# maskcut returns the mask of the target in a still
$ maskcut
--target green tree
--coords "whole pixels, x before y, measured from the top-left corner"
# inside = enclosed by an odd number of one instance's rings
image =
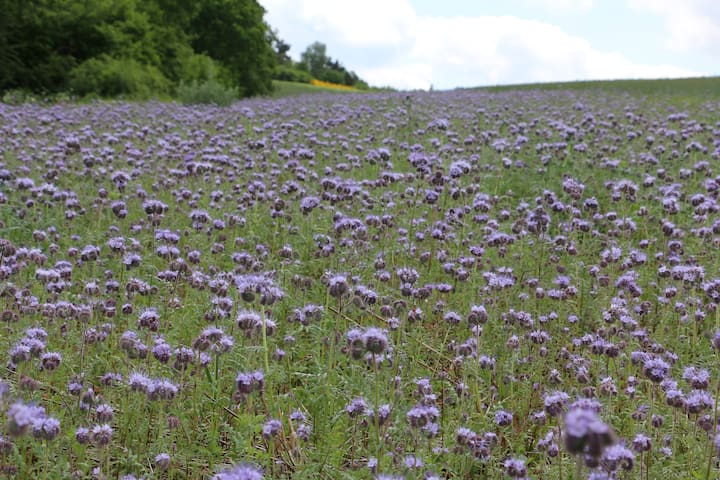
[[[193,48],[196,52],[205,54],[221,63],[226,73],[220,79],[240,89],[240,95],[249,96],[269,93],[272,89],[272,74],[276,62],[275,55],[266,35],[267,26],[263,19],[265,11],[256,0],[206,0],[200,3],[199,10],[192,20],[190,27]]]
[[[331,59],[327,56],[327,48],[325,44],[317,41],[307,47],[305,51],[301,55],[301,62],[310,73],[316,78],[320,79],[323,75],[323,71],[325,70],[326,66]]]
[[[116,92],[132,96],[134,92],[141,92],[142,97],[152,94],[166,94],[182,83],[203,82],[215,76],[229,86],[236,86],[243,95],[268,93],[271,88],[271,77],[277,60],[267,34],[269,29],[263,19],[265,10],[254,0],[0,0],[0,90],[19,89],[53,93],[75,87],[83,92],[107,95]],[[278,53],[286,55],[289,47],[276,36]]]
[[[278,65],[285,65],[289,66],[292,64],[292,60],[289,55],[289,52],[291,45],[280,38],[279,33],[276,29],[272,29],[269,25],[266,26],[267,32],[267,38],[274,51]]]

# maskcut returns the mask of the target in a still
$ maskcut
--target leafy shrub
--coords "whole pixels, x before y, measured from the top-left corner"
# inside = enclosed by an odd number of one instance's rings
[[[170,87],[170,83],[156,67],[144,65],[132,59],[118,59],[105,56],[97,58],[92,58],[82,63],[71,72],[69,86],[72,91],[80,96],[95,95],[103,97],[120,97],[144,100],[160,94],[168,94]]]
[[[275,67],[273,77],[275,80],[279,80],[302,83],[310,83],[312,79],[310,72],[285,65],[279,65]]]
[[[212,78],[217,78],[216,73],[220,67],[218,65],[213,59],[208,56],[203,54],[192,53],[182,60],[180,71],[180,80],[186,82],[191,82],[195,81],[199,82],[203,82]]]
[[[32,93],[26,90],[22,89],[12,89],[4,92],[2,98],[1,102],[10,105],[20,105],[26,103],[37,103],[37,97]]]
[[[74,96],[66,92],[48,93],[41,95],[25,89],[10,89],[3,92],[0,99],[0,103],[17,106],[25,104],[29,104],[48,105],[71,102],[76,100]]]
[[[345,80],[345,75],[341,71],[329,69],[325,69],[320,72],[320,75],[318,75],[318,79],[327,82],[335,84],[347,84]]]
[[[177,93],[177,97],[183,104],[213,104],[221,106],[226,106],[230,104],[239,97],[239,92],[237,88],[226,87],[213,78],[200,82],[195,80],[190,83],[182,82],[178,88]]]

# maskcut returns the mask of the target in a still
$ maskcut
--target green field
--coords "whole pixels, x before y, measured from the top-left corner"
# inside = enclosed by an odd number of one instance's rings
[[[327,95],[329,89],[279,82],[278,98],[252,98],[223,107],[162,102],[107,102],[0,105],[0,475],[14,479],[211,479],[580,480],[718,479],[720,374],[720,146],[718,78],[533,85],[447,91]]]
[[[475,90],[491,92],[535,91],[603,92],[617,94],[644,95],[660,95],[672,97],[677,102],[686,99],[704,100],[705,99],[720,98],[720,77],[698,77],[696,78],[668,79],[631,79],[537,83],[485,86],[466,88],[457,90]],[[320,87],[307,84],[274,80],[273,98],[279,98],[304,94],[331,93],[349,93],[341,90]]]
[[[637,79],[561,82],[506,85],[476,87],[476,89],[493,92],[522,91],[530,90],[547,91],[565,90],[572,91],[601,91],[611,93],[622,93],[646,95],[654,94],[675,95],[682,97],[720,97],[720,77],[699,77],[695,78],[671,79]]]

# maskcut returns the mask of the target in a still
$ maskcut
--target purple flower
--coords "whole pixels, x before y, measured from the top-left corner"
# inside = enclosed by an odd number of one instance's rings
[[[640,453],[650,451],[652,447],[652,443],[651,439],[647,436],[641,433],[640,433],[635,436],[632,443],[632,447],[635,452]]]
[[[53,440],[60,433],[60,421],[53,417],[47,417],[43,418],[35,418],[32,422],[32,433],[33,437],[48,440]]]
[[[352,418],[364,415],[368,408],[367,402],[361,397],[355,397],[345,408],[346,413]]]
[[[495,421],[498,426],[507,426],[512,424],[513,417],[512,413],[502,410],[500,410],[495,413]]]
[[[657,357],[649,357],[644,361],[643,370],[644,375],[654,383],[658,383],[665,379],[665,378],[669,372],[670,368],[669,364]]]
[[[694,390],[689,393],[685,399],[685,410],[690,414],[697,414],[705,410],[710,409],[715,405],[714,399],[710,393],[704,390]]]
[[[83,445],[89,443],[90,439],[90,430],[84,427],[78,427],[75,434],[75,438],[77,442]]]
[[[160,362],[164,364],[168,362],[171,357],[172,352],[172,348],[164,339],[160,338],[156,338],[155,343],[152,349],[152,353],[155,358]]]
[[[256,371],[247,373],[243,372],[239,372],[236,378],[236,384],[238,393],[242,395],[247,395],[255,391],[259,391],[262,392],[264,388],[264,375],[262,371],[258,370]]]
[[[262,319],[261,315],[257,312],[249,310],[240,310],[237,315],[237,323],[239,328],[243,330],[248,331],[258,328],[262,323]]]
[[[215,327],[208,327],[202,331],[200,335],[193,341],[193,347],[199,351],[204,351],[209,350],[218,355],[229,351],[234,346],[234,341],[232,337],[225,334],[221,328]]]
[[[210,480],[264,480],[264,475],[260,469],[248,464],[242,464],[237,466],[224,470],[213,476]]]
[[[416,428],[420,428],[435,422],[439,416],[439,412],[438,408],[434,406],[417,405],[407,412],[406,416],[411,426]]]
[[[580,408],[576,408],[570,410],[565,417],[565,446],[569,453],[574,454],[584,454],[593,458],[598,458],[607,447],[614,444],[616,440],[611,428],[600,419],[594,411]]]
[[[174,398],[177,394],[179,390],[177,386],[168,379],[164,378],[156,378],[151,381],[147,389],[147,395],[149,400],[169,400]]]
[[[705,369],[698,369],[692,366],[684,368],[682,378],[690,384],[692,388],[697,389],[703,390],[708,388],[710,380],[710,372]]]
[[[112,427],[107,424],[100,424],[94,426],[91,431],[91,438],[94,443],[98,446],[104,446],[110,443],[112,436],[114,432]]]
[[[544,404],[545,412],[552,417],[559,416],[564,410],[570,398],[569,395],[564,392],[560,391],[556,391],[546,395],[544,400]]]
[[[61,354],[56,352],[48,352],[41,355],[41,361],[42,369],[45,370],[52,371],[56,369],[60,364],[62,360]]]
[[[342,274],[337,274],[335,275],[331,275],[328,280],[328,290],[331,296],[338,298],[340,297],[349,291],[349,287],[346,275]]]
[[[110,405],[106,404],[102,404],[97,406],[95,410],[96,416],[99,422],[111,422],[114,417],[114,409]]]
[[[17,437],[21,436],[26,433],[29,427],[37,422],[44,420],[46,417],[45,409],[41,407],[32,404],[26,405],[20,402],[17,402],[10,405],[6,412],[6,427],[10,436]]]
[[[302,213],[305,215],[309,214],[313,209],[317,208],[320,204],[320,199],[316,197],[312,196],[308,196],[301,199],[299,205]]]
[[[378,328],[370,327],[362,334],[362,340],[367,351],[375,355],[379,355],[385,352],[388,347],[388,340],[384,331]]]
[[[631,470],[634,465],[635,457],[631,450],[620,444],[616,444],[608,447],[604,450],[600,463],[602,467],[606,472],[611,473],[617,471],[620,467],[624,470]]]
[[[502,463],[506,475],[512,478],[522,478],[526,477],[527,473],[527,468],[523,460],[517,459],[509,458]]]
[[[391,406],[388,404],[383,404],[378,407],[377,411],[370,409],[371,408],[366,409],[365,413],[371,423],[376,423],[380,426],[385,425],[388,421],[390,417],[392,410]]]
[[[144,374],[137,372],[132,372],[128,377],[128,384],[133,391],[147,392],[152,382],[150,378]]]
[[[265,439],[268,440],[277,435],[282,429],[282,424],[279,420],[275,419],[270,419],[265,422],[262,428],[262,434]]]
[[[414,455],[407,455],[404,460],[404,464],[408,469],[412,469],[419,468],[424,466],[424,463],[421,458]]]
[[[154,461],[155,466],[158,470],[163,471],[167,470],[170,466],[171,458],[168,453],[163,452],[155,456]]]

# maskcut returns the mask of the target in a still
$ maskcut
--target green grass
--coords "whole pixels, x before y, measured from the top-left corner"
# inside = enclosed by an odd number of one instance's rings
[[[686,96],[703,96],[720,97],[720,77],[704,77],[673,79],[630,79],[539,83],[489,86],[477,87],[473,89],[497,92],[535,90],[544,91],[566,90],[575,91],[603,91],[609,93],[624,93],[645,95],[656,94],[666,94]]]

